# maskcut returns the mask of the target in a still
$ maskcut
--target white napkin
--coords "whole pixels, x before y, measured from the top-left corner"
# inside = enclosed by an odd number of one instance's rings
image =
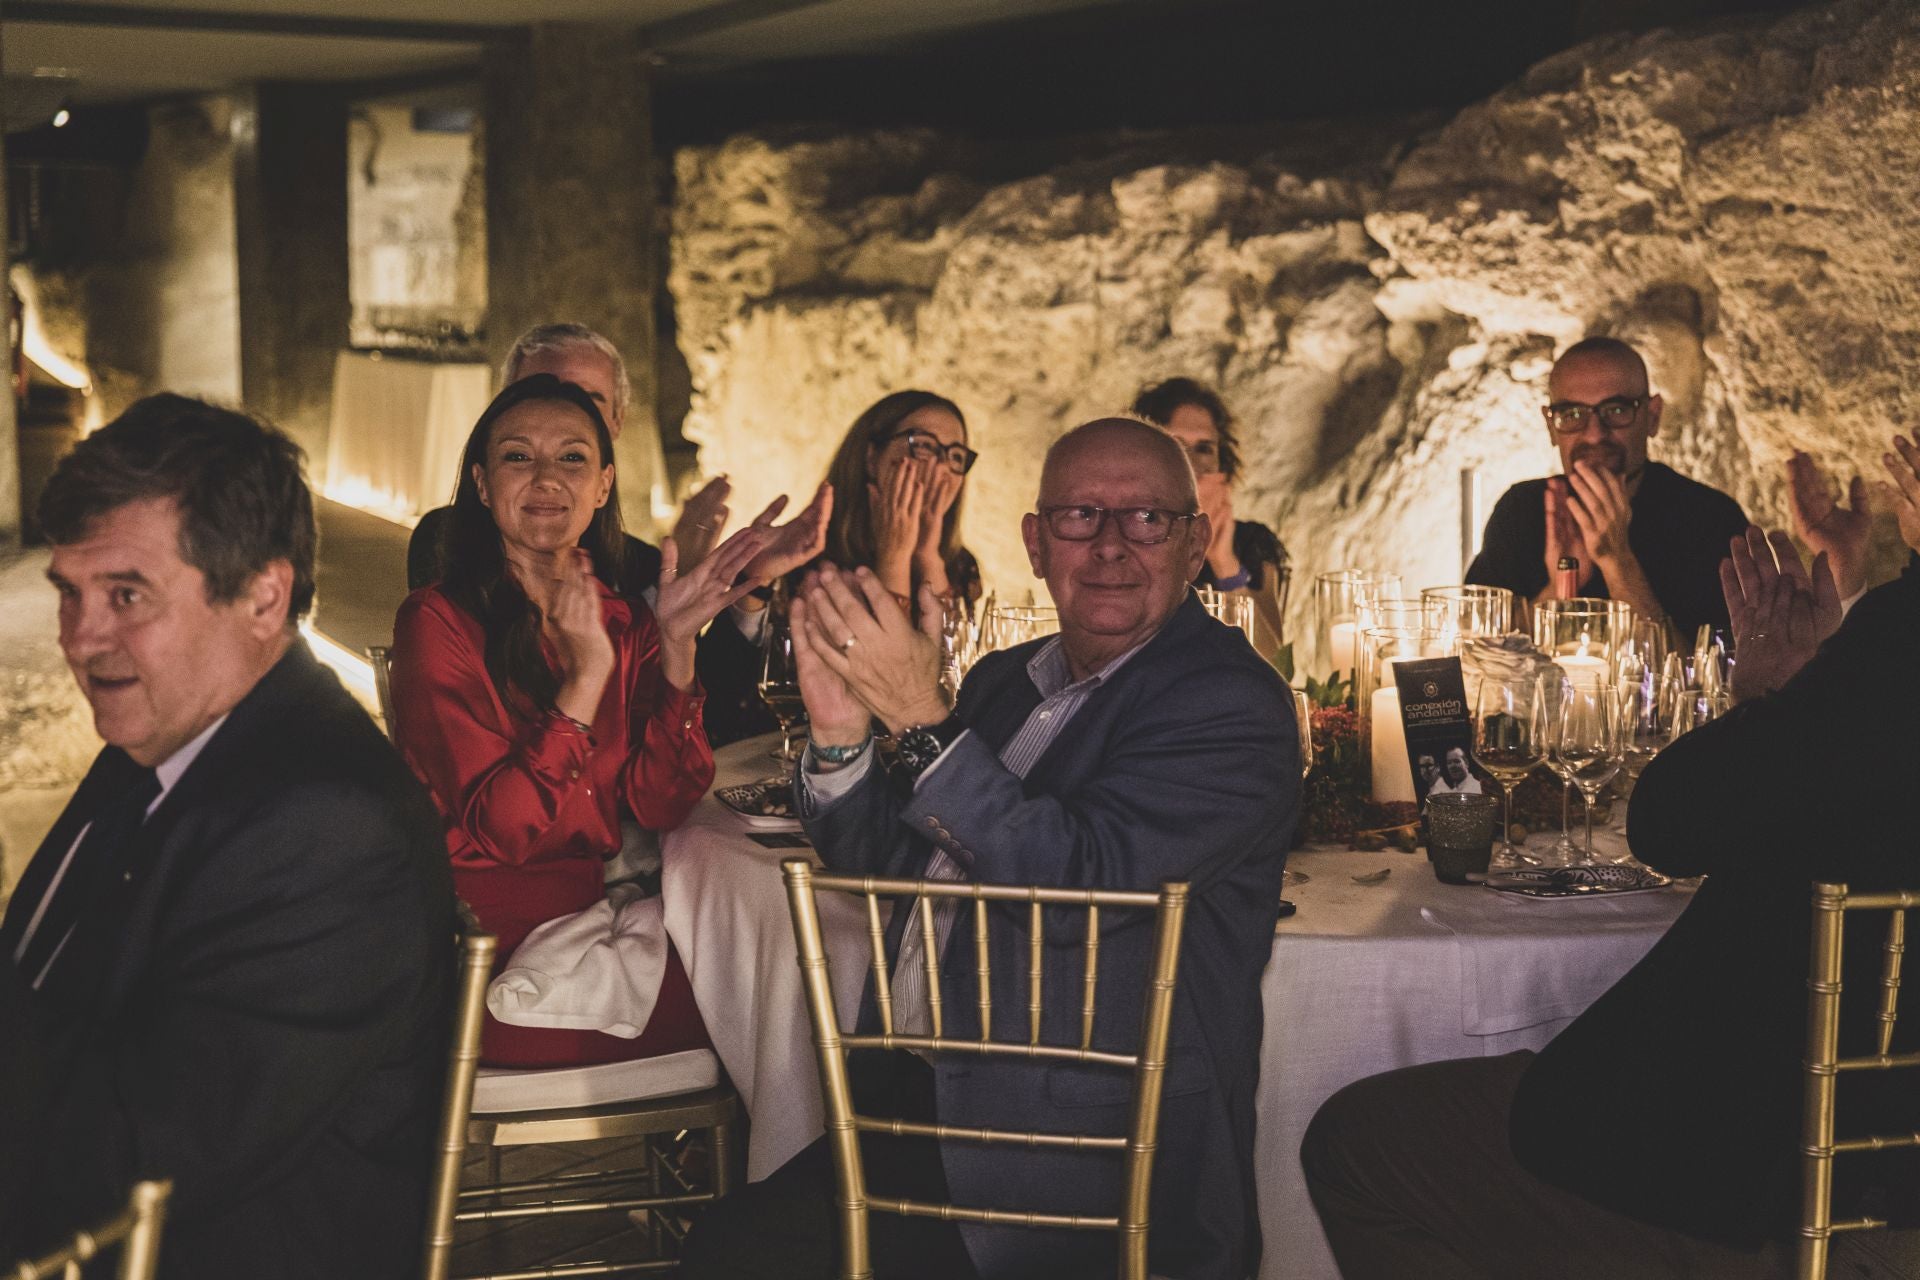
[[[488,1007],[496,1019],[512,1025],[594,1030],[629,1039],[642,1035],[656,1002],[667,959],[668,941],[660,896],[642,898],[636,885],[614,885],[607,898],[580,912],[541,924],[523,941],[488,989]]]
[[[1578,1015],[1652,947],[1690,898],[1678,891],[1542,901],[1483,890],[1464,892],[1441,907],[1422,907],[1422,918],[1455,936],[1462,978],[1462,1031],[1469,1035],[1495,1035]]]

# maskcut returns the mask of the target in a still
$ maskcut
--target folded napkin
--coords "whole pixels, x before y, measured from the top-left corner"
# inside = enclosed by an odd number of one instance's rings
[[[1422,918],[1454,935],[1462,979],[1462,1031],[1469,1035],[1496,1035],[1579,1015],[1650,949],[1690,900],[1690,894],[1669,889],[1663,892],[1560,900],[1527,899],[1488,891],[1467,894],[1440,907],[1422,907]]]
[[[641,897],[638,887],[623,884],[612,887],[607,898],[580,912],[544,923],[527,936],[489,987],[487,1006],[497,1020],[511,1025],[596,1030],[627,1039],[642,1035],[655,1005],[666,964],[668,944],[661,897]]]

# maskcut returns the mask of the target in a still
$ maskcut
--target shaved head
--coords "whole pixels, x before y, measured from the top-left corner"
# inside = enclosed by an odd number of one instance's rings
[[[1649,386],[1649,375],[1644,359],[1636,349],[1624,341],[1607,337],[1591,337],[1574,344],[1556,360],[1549,382],[1551,387],[1562,381],[1563,372],[1574,365],[1589,369],[1596,366],[1607,368],[1621,375],[1631,384],[1637,384],[1637,394],[1645,394]]]
[[[1081,458],[1121,450],[1133,455],[1152,478],[1161,500],[1177,511],[1190,511],[1198,506],[1196,482],[1184,448],[1161,429],[1140,419],[1121,417],[1096,419],[1071,429],[1054,442],[1044,458],[1039,490],[1041,504],[1055,500]]]

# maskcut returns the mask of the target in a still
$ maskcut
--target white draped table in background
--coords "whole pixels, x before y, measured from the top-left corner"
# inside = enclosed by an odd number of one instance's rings
[[[1436,882],[1423,856],[1394,853],[1302,852],[1290,864],[1311,878],[1287,891],[1299,913],[1280,924],[1262,986],[1265,1022],[1257,1113],[1257,1194],[1265,1247],[1260,1280],[1338,1280],[1297,1164],[1300,1139],[1317,1106],[1344,1084],[1381,1071],[1429,1061],[1540,1048],[1643,955],[1678,915],[1688,896],[1679,890],[1567,902],[1538,901]],[[680,953],[719,1054],[750,1113],[748,1177],[762,1179],[821,1133],[822,1107],[779,862],[803,850],[762,848],[748,837],[753,828],[709,796],[663,846],[666,927]],[[843,1020],[853,1016],[869,955],[864,918],[853,899],[822,901],[832,975]],[[764,738],[722,750],[716,785],[729,785],[775,772]],[[1384,883],[1362,886],[1351,877],[1389,869]]]
[[[465,440],[492,396],[491,373],[485,364],[428,361],[343,350],[336,355],[326,466],[326,494],[334,500],[392,517],[414,517],[450,501]]]

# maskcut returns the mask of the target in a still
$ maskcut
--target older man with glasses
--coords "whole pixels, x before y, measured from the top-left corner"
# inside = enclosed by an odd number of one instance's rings
[[[1035,511],[1022,518],[1026,549],[1058,608],[1060,635],[987,655],[971,671],[951,711],[940,695],[939,608],[923,587],[919,629],[870,571],[820,570],[794,601],[792,621],[812,736],[797,778],[805,826],[828,866],[852,873],[1142,891],[1170,879],[1192,883],[1152,1190],[1151,1266],[1155,1274],[1221,1280],[1253,1274],[1261,1248],[1253,1198],[1253,1100],[1261,1032],[1260,976],[1271,948],[1284,862],[1299,806],[1299,774],[1292,702],[1280,680],[1236,632],[1211,619],[1188,588],[1211,540],[1188,461],[1174,439],[1137,420],[1108,418],[1072,430],[1048,452]],[[1132,1092],[1125,1077],[1085,1066],[1005,1059],[927,1061],[902,1052],[856,1064],[855,1099],[865,1109],[967,1128],[1125,1132]],[[1120,1163],[1104,1152],[1002,1150],[961,1142],[888,1139],[872,1143],[867,1181],[878,1193],[982,1207],[1111,1216],[1121,1204]],[[688,1241],[684,1277],[830,1277],[835,1262],[833,1176],[824,1139],[766,1180],[716,1205]],[[875,1215],[870,1225],[876,1275],[937,1277],[1112,1273],[1111,1236]],[[1114,927],[1103,938],[1093,1047],[1122,1050],[1136,1041],[1152,931],[1138,921]],[[979,1034],[968,931],[934,910],[951,1035]],[[888,933],[896,1027],[924,1011],[925,945],[899,910]],[[1042,1042],[1077,1044],[1081,1029],[1076,965],[1049,965]],[[994,932],[992,969],[1024,974],[1029,942],[1009,927]],[[996,1028],[1026,1037],[1025,1002],[994,1001]],[[876,766],[875,724],[893,738],[898,767]],[[875,1026],[871,995],[862,1022]]]
[[[1705,623],[1723,631],[1729,624],[1717,571],[1730,540],[1747,528],[1747,518],[1736,500],[1648,458],[1648,446],[1660,427],[1663,399],[1651,392],[1645,363],[1634,347],[1613,338],[1594,337],[1575,344],[1554,365],[1543,415],[1563,463],[1563,476],[1517,483],[1502,496],[1488,521],[1480,551],[1465,575],[1469,583],[1507,587],[1524,601],[1540,602],[1563,594],[1559,567],[1564,557],[1577,561],[1574,595],[1624,600],[1642,617],[1670,619],[1684,637]]]

